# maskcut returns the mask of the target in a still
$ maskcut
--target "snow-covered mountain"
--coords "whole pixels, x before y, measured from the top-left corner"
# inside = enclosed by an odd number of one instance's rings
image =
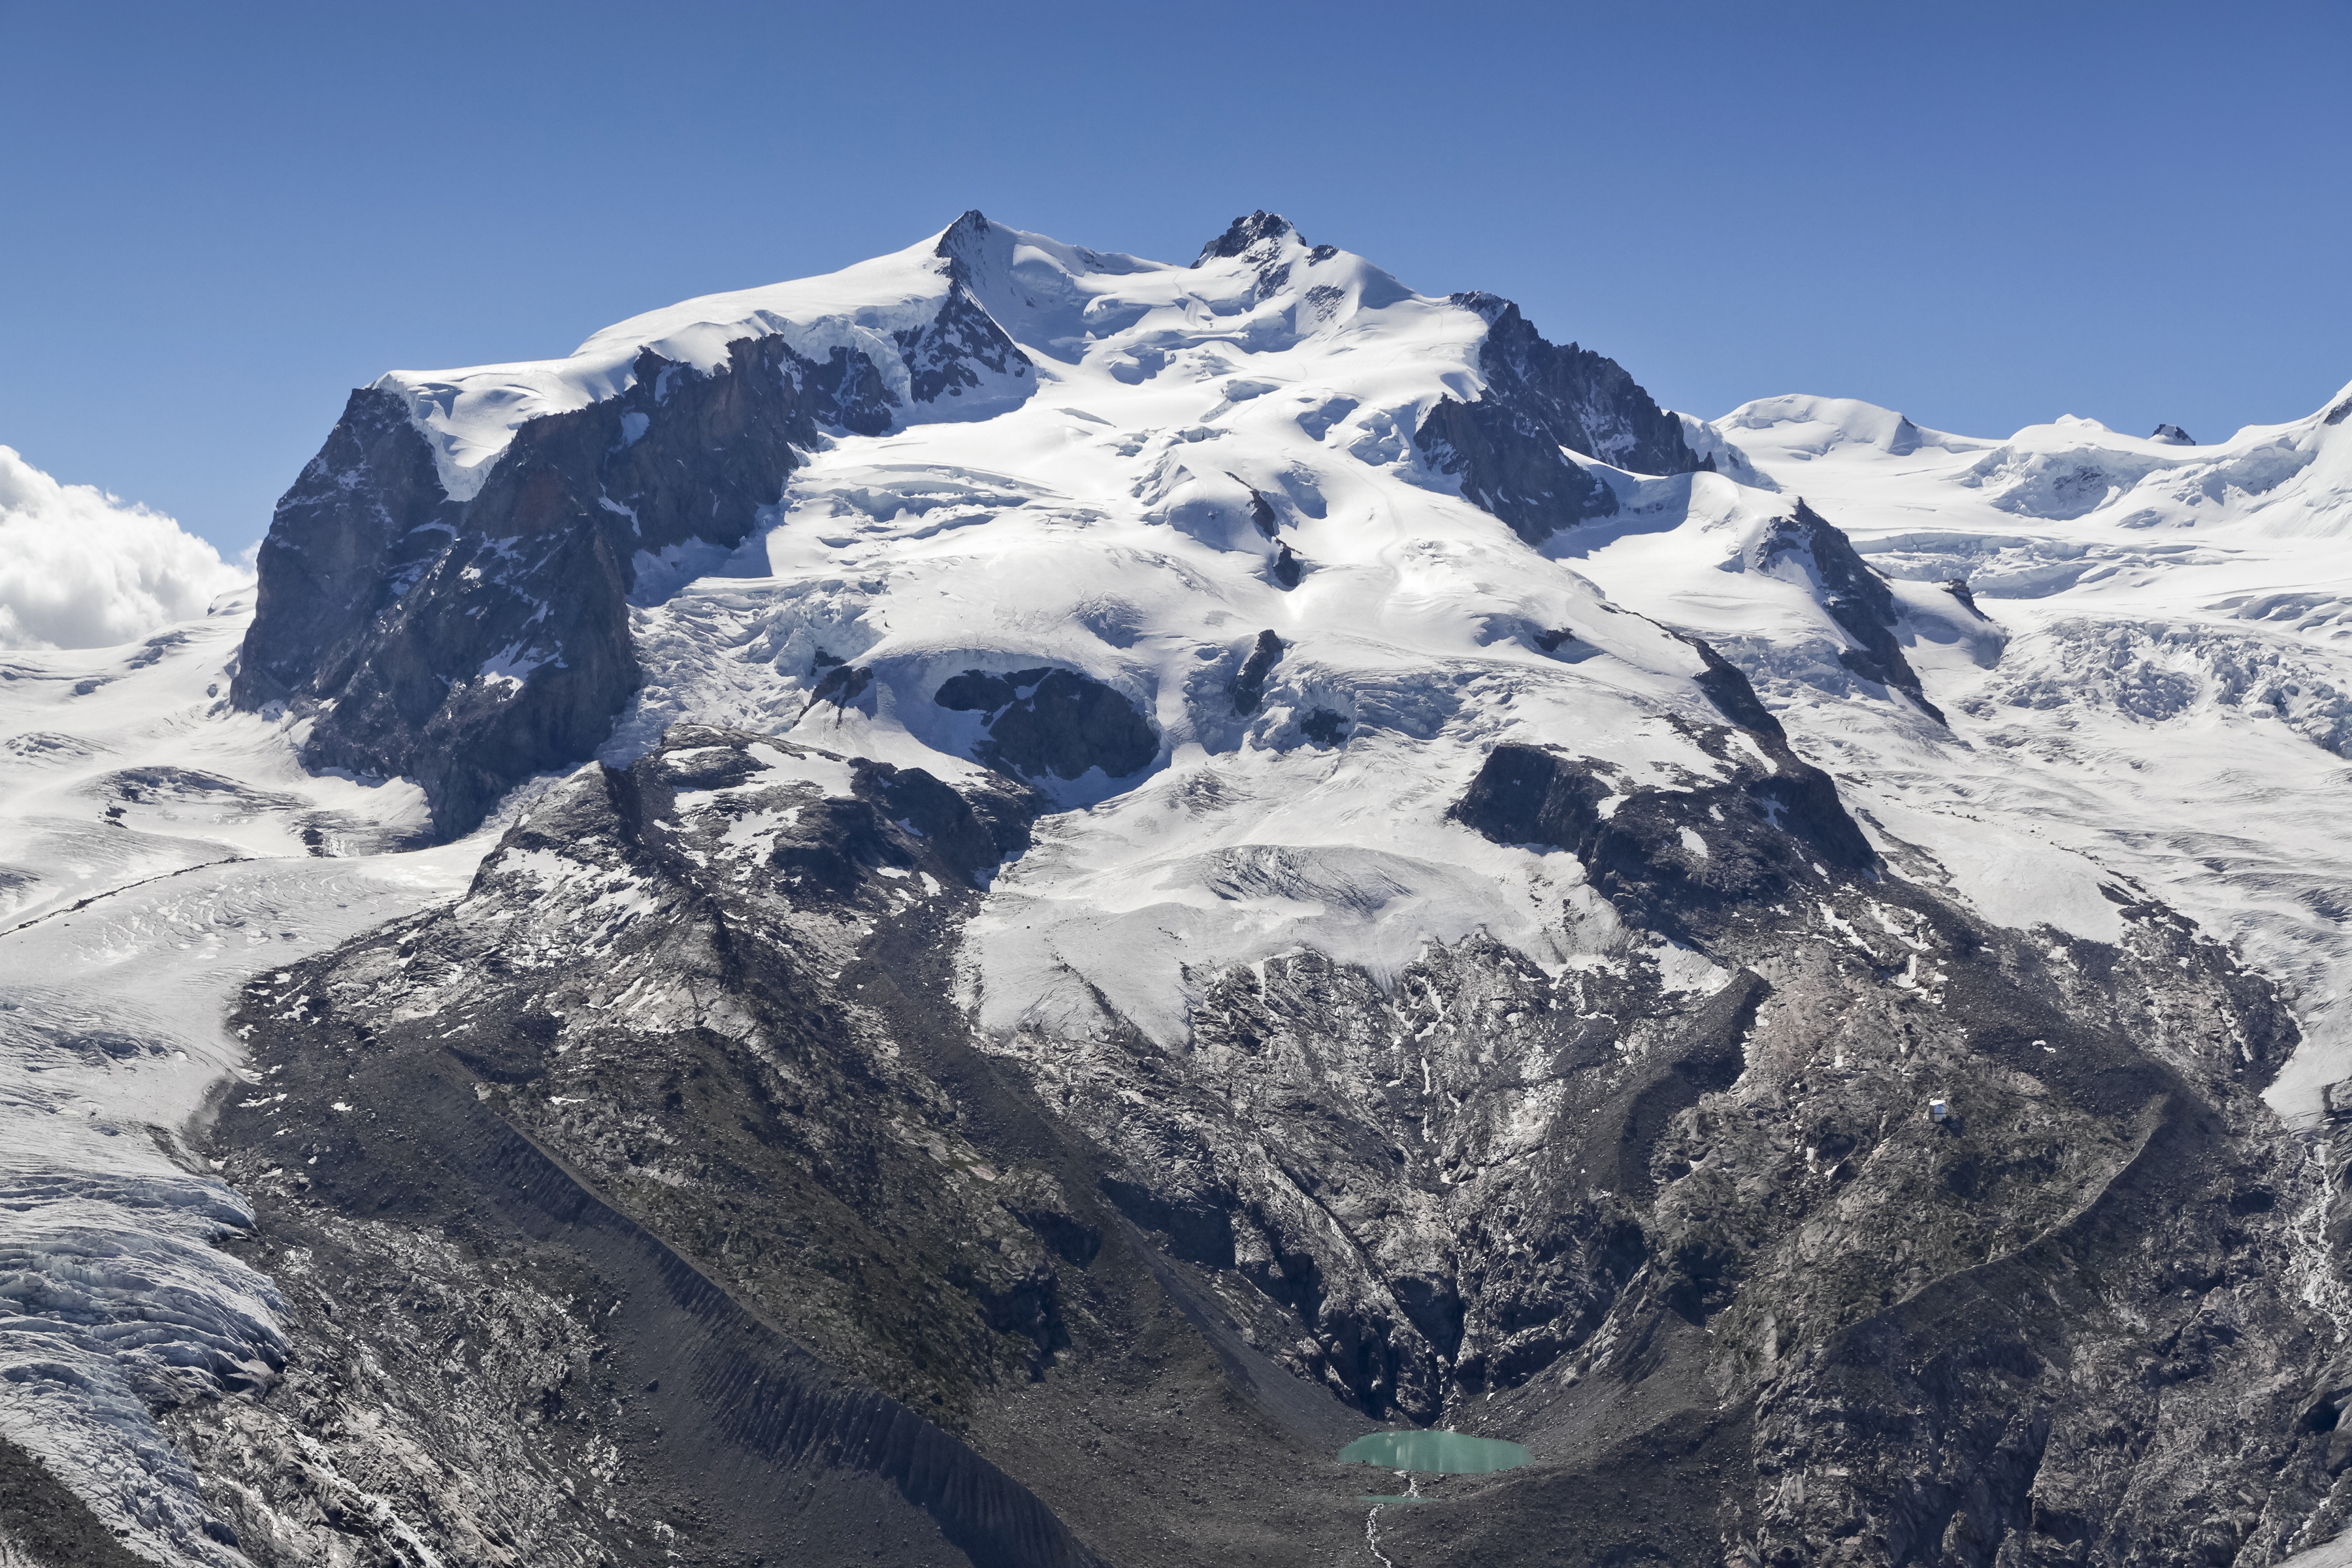
[[[5,1030],[17,1310],[0,1325],[0,1436],[37,1455],[135,1550],[170,1563],[689,1561],[1269,1562],[1367,1551],[1400,1562],[2267,1562],[2342,1526],[2345,1293],[2325,1112],[2347,1062],[2345,863],[2326,806],[2347,781],[2352,401],[2211,447],[2068,421],[1977,441],[1853,402],[1780,397],[1707,423],[1662,411],[1626,371],[1479,293],[1436,300],[1257,212],[1181,267],[1071,247],[968,215],[924,243],[828,277],[685,302],[606,329],[563,360],[388,376],[362,391],[278,509],[257,595],[131,650],[16,656],[0,693],[12,996]],[[1432,1507],[1367,1514],[1338,1446],[1377,1423],[1443,1426],[1526,1443],[1527,1469],[1417,1483]]]
[[[2052,848],[2131,877],[2230,940],[2291,989],[2307,1043],[2269,1093],[2277,1108],[2301,1121],[2321,1113],[2324,1089],[2352,1073],[2352,1035],[2336,1009],[2352,984],[2342,890],[2352,884],[2352,863],[2326,805],[2352,780],[2352,385],[2317,413],[2210,445],[2121,436],[2071,416],[1993,442],[1922,429],[1893,412],[1851,402],[1790,396],[1750,404],[1692,432],[1695,448],[1725,454],[1724,471],[1774,488],[1771,500],[1706,479],[1675,483],[1612,476],[1625,508],[1608,538],[1586,532],[1566,554],[1624,602],[1708,637],[1748,672],[1814,760],[1839,772],[1885,832],[1935,854],[1986,912],[2010,924],[2040,918],[2068,925],[2051,882]],[[1906,723],[1836,659],[1857,640],[1845,616],[1822,620],[1820,567],[1765,564],[1749,536],[1797,495],[1833,520],[1895,605],[1893,631],[1949,717],[1947,733]],[[2116,928],[2097,900],[2078,900],[2077,931],[2111,938]],[[1724,593],[1717,569],[1740,574],[1746,592]]]

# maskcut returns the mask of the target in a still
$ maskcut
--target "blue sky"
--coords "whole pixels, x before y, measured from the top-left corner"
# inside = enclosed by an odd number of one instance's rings
[[[1712,416],[1748,398],[1795,391],[1866,397],[1941,427],[1989,435],[2070,412],[2137,433],[2168,420],[2202,438],[2308,413],[2352,376],[2352,160],[2346,157],[2352,5],[1611,6],[1186,5],[40,6],[1,3],[0,439],[47,471],[168,510],[230,552],[249,544],[354,387],[393,366],[428,368],[562,353],[604,323],[679,298],[824,270],[912,242],[968,207],[1077,243],[1186,261],[1237,212],[1265,205],[1432,292],[1482,287],[1517,299],[1544,333],[1615,356],[1665,405]]]

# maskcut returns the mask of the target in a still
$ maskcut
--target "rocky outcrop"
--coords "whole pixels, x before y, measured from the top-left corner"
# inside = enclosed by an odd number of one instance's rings
[[[1269,628],[1260,632],[1231,688],[1234,710],[1237,715],[1247,716],[1255,713],[1263,700],[1265,683],[1285,650],[1285,645],[1277,634]]]
[[[1250,496],[1250,513],[1253,524],[1264,537],[1270,541],[1276,539],[1280,526],[1280,519],[1273,505],[1262,491],[1229,471],[1227,477],[1241,484]]]
[[[1788,754],[1763,767],[1726,731],[1700,736],[1700,743],[1722,763],[1727,777],[1716,782],[1654,783],[1597,759],[1516,743],[1496,746],[1454,811],[1458,820],[1496,842],[1544,845],[1571,851],[1583,865],[1587,879],[1633,923],[1684,940],[1696,938],[1738,910],[1773,904],[1794,893],[1866,871],[1877,858],[1840,803],[1829,777]]]
[[[997,862],[1018,850],[1035,801],[1015,785],[950,788],[925,773],[835,758],[770,737],[684,725],[629,770],[587,769],[535,805],[486,861],[465,899],[250,985],[236,1017],[260,1090],[236,1088],[205,1132],[205,1151],[257,1206],[241,1251],[287,1285],[287,1364],[272,1386],[187,1403],[166,1419],[205,1478],[206,1502],[262,1568],[319,1561],[536,1563],[967,1562],[993,1568],[1171,1561],[1257,1563],[1298,1532],[1345,1529],[1350,1491],[1328,1457],[1348,1430],[1235,1332],[1228,1309],[1144,1245],[1106,1196],[1118,1174],[964,1034],[951,995],[953,937]]]
[[[1706,666],[1697,683],[1738,731],[1683,726],[1719,770],[1717,778],[1644,778],[1601,759],[1572,756],[1560,748],[1507,742],[1495,747],[1451,815],[1465,826],[1498,843],[1539,845],[1571,851],[1583,865],[1586,879],[1634,924],[1702,945],[1730,916],[1875,872],[1879,858],[1843,805],[1829,775],[1799,758],[1745,678],[1703,640],[1685,637]]]
[[[2294,1034],[2272,992],[2178,917],[2119,887],[2123,943],[1999,931],[1878,865],[1826,777],[1798,761],[1737,672],[1698,648],[1728,724],[1689,729],[1712,772],[1639,775],[1559,749],[1498,745],[1455,809],[1465,832],[1572,855],[1628,928],[1608,956],[1551,973],[1486,937],[1428,948],[1387,977],[1306,949],[1197,980],[1185,1045],[1171,1052],[1122,1026],[982,1043],[951,1004],[953,931],[1024,834],[1036,801],[728,731],[681,726],[635,767],[582,773],[511,829],[464,899],[248,989],[256,1082],[222,1109],[209,1148],[259,1215],[247,1248],[289,1291],[289,1356],[277,1387],[198,1401],[169,1417],[254,1562],[308,1561],[338,1539],[420,1542],[446,1560],[562,1561],[662,1550],[716,1563],[760,1540],[895,1562],[1171,1561],[1271,1563],[1361,1527],[1331,1511],[1360,1487],[1323,1466],[1349,1419],[1429,1421],[1528,1443],[1536,1467],[1423,1486],[1443,1504],[1383,1522],[1392,1561],[1750,1563],[2262,1562],[2339,1500],[2326,1316],[2303,1303],[2322,1178],[2258,1098]],[[974,711],[1005,713],[1054,670],[959,676]]]
[[[1077,780],[1098,767],[1107,779],[1127,778],[1141,770],[1158,754],[1159,738],[1145,717],[1129,700],[1101,683],[1066,668],[1043,667],[1001,674],[971,669],[941,684],[933,700],[943,709],[981,713],[986,734],[975,752],[976,760],[1022,780]]]
[[[398,396],[384,390],[356,389],[325,444],[278,502],[270,530],[258,550],[257,617],[247,637],[231,691],[234,701],[246,710],[317,690],[340,691],[362,657],[365,637],[377,616],[399,603],[457,538],[464,510],[445,495],[430,448]]]
[[[1848,537],[1800,500],[1792,515],[1774,520],[1756,547],[1757,564],[1767,571],[1786,559],[1808,573],[1833,622],[1860,646],[1839,649],[1838,658],[1847,669],[1861,678],[1900,691],[1939,725],[1945,721],[1941,710],[1926,697],[1895,633],[1899,622],[1891,590],[1853,548]],[[1958,595],[1972,612],[1976,607],[1964,582]]]
[[[1572,343],[1562,349],[1545,341],[1510,302],[1483,292],[1453,295],[1454,303],[1476,311],[1489,325],[1477,362],[1486,387],[1475,400],[1440,399],[1415,432],[1415,443],[1433,469],[1459,479],[1465,498],[1504,521],[1531,544],[1586,519],[1612,515],[1618,510],[1614,492],[1560,449],[1641,473],[1688,473],[1704,466],[1689,448],[1679,419],[1662,410],[1617,363]]]
[[[231,694],[241,708],[295,703],[316,711],[304,758],[312,766],[417,778],[445,836],[469,830],[503,792],[531,773],[572,763],[593,751],[640,679],[625,621],[637,556],[695,542],[739,544],[824,424],[871,432],[887,427],[891,401],[870,361],[841,350],[819,366],[772,338],[732,343],[729,363],[709,375],[644,353],[619,397],[522,425],[477,496],[462,506],[448,500],[399,398],[386,390],[355,392],[341,425],[280,506],[260,555],[259,604]]]
[[[774,335],[735,340],[724,363],[707,372],[643,351],[620,394],[580,409],[526,421],[470,500],[451,500],[400,396],[383,388],[356,391],[327,444],[280,502],[259,555],[259,605],[230,694],[242,710],[289,704],[314,715],[305,762],[369,776],[412,775],[425,789],[437,831],[449,837],[473,828],[504,792],[530,774],[573,764],[593,752],[641,679],[627,628],[627,605],[642,561],[688,547],[740,545],[806,451],[829,429],[872,435],[887,429],[903,406],[866,353],[837,346],[820,363]],[[916,404],[959,398],[987,372],[1025,376],[1030,363],[962,285],[951,228],[940,242],[951,284],[934,320],[895,334]]]
[[[1254,247],[1295,237],[1295,227],[1280,216],[1260,209],[1235,218],[1221,235],[1205,245],[1192,266],[1197,268],[1213,259],[1229,259],[1243,257]]]
[[[991,226],[977,209],[965,212],[941,235],[934,252],[945,260],[951,286],[940,310],[929,323],[893,334],[908,373],[911,396],[916,403],[932,405],[943,397],[953,399],[982,386],[982,372],[1023,378],[1034,368],[1033,363],[988,312],[972,292],[973,268],[967,256]]]
[[[1633,1052],[1588,1167],[1634,1205],[1647,1270],[1554,1394],[1492,1429],[1562,1445],[1566,1485],[1622,1475],[1622,1455],[1675,1431],[1661,1459],[1712,1452],[1703,1480],[1626,1485],[1643,1502],[1588,1532],[1578,1561],[2015,1563],[2268,1562],[2334,1501],[2328,1449],[2297,1422],[2310,1347],[2331,1325],[2289,1300],[2298,1240],[2280,1211],[2319,1202],[2301,1154],[2255,1093],[2296,1038],[2276,994],[2178,916],[2116,889],[2131,933],[2122,946],[1990,930],[1915,885],[1874,876],[1828,794],[1807,820],[1733,799],[1763,783],[1737,766],[1724,781],[1633,781],[1557,752],[1499,746],[1458,813],[1488,836],[1569,846],[1627,919],[1693,943],[1733,973],[1663,1051]],[[1492,1561],[1557,1486],[1536,1479],[1496,1493],[1468,1535],[1441,1541],[1400,1520],[1395,1544],[1438,1563]],[[1630,1401],[1643,1410],[1617,1446],[1605,1433]]]
[[[1004,1371],[1003,1334],[1047,1355],[1061,1336],[1046,1247],[1001,1248],[1026,1231],[980,1181],[960,1199],[926,1148],[886,1131],[915,1107],[855,1042],[865,1030],[816,993],[791,950],[795,936],[824,945],[839,921],[890,908],[893,885],[919,877],[946,902],[1018,846],[1028,806],[1013,792],[968,799],[922,773],[835,762],[745,735],[680,728],[664,751],[625,775],[591,769],[509,833],[457,909],[383,932],[290,978],[257,984],[246,1005],[276,1097],[225,1108],[215,1133],[238,1177],[265,1196],[264,1247],[320,1247],[342,1280],[294,1355],[302,1403],[389,1394],[426,1452],[472,1454],[473,1479],[421,1474],[394,1488],[393,1511],[446,1560],[551,1561],[586,1551],[730,1560],[790,1541],[812,1556],[868,1555],[876,1515],[891,1521],[884,1561],[920,1561],[949,1546],[982,1563],[1085,1563],[1096,1561],[1034,1497],[908,1402],[952,1414]],[[337,1441],[339,1464],[238,1475],[272,1445],[266,1413],[218,1408],[188,1415],[191,1442],[261,1561],[308,1561],[330,1541],[386,1528],[333,1479],[376,1464],[362,1444]],[[907,1245],[865,1229],[941,1203],[938,1274],[903,1259],[904,1308],[862,1275]],[[449,1373],[487,1384],[488,1401],[446,1381],[428,1356],[421,1383],[368,1364],[403,1351],[404,1319],[438,1318],[436,1341],[480,1347]],[[579,1504],[519,1530],[499,1500],[562,1483]],[[435,1023],[430,993],[461,973],[477,975],[464,1027]],[[1081,1231],[1051,1180],[1013,1181],[1025,1210]],[[607,1017],[621,973],[674,998]],[[601,954],[592,967],[542,945],[570,922]],[[453,1423],[506,1435],[486,1453],[446,1428]],[[756,889],[727,891],[736,869],[757,865]],[[568,974],[589,986],[577,996],[543,992]],[[697,1128],[711,1116],[736,1131],[716,1142]],[[504,931],[493,951],[478,946],[484,919]],[[844,1365],[881,1372],[897,1398]],[[604,1446],[630,1461],[594,1474]],[[511,1362],[518,1343],[556,1352]]]
[[[1712,774],[1643,773],[1539,746],[1499,745],[1455,812],[1465,826],[1507,843],[1562,846],[1632,928],[1674,940],[1555,976],[1483,940],[1426,951],[1389,982],[1304,951],[1205,984],[1181,1055],[1116,1036],[1010,1046],[1067,1121],[1117,1162],[1103,1190],[1173,1258],[1210,1278],[1253,1340],[1354,1409],[1527,1441],[1538,1465],[1477,1484],[1461,1507],[1383,1520],[1383,1547],[1396,1562],[1527,1562],[1538,1538],[1580,1563],[2261,1563],[2340,1506],[2326,1418],[2340,1391],[2310,1358],[2334,1331],[2294,1294],[2319,1178],[2258,1097],[2296,1036],[2274,993],[2180,918],[2118,886],[2124,943],[2000,931],[1881,866],[1825,775],[1799,761],[1736,671],[1701,647],[1717,704],[1738,726],[1693,729]],[[1695,986],[1662,966],[1670,952],[1704,955],[1713,977]]]

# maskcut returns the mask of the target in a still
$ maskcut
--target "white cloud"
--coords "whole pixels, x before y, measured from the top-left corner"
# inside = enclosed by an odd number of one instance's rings
[[[170,623],[202,616],[214,596],[250,582],[250,572],[224,562],[212,545],[184,531],[173,519],[84,485],[63,485],[27,463],[12,448],[0,445],[0,648],[97,647],[132,642]]]

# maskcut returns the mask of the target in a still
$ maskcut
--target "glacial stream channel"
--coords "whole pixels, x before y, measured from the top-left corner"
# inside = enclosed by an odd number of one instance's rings
[[[1395,1566],[1380,1549],[1378,1519],[1383,1507],[1429,1501],[1419,1492],[1422,1474],[1486,1474],[1522,1467],[1531,1462],[1530,1451],[1518,1443],[1465,1436],[1450,1431],[1405,1430],[1375,1432],[1351,1441],[1338,1453],[1340,1462],[1370,1464],[1390,1470],[1408,1482],[1403,1494],[1361,1495],[1358,1500],[1370,1503],[1364,1531],[1370,1553],[1388,1568]]]

